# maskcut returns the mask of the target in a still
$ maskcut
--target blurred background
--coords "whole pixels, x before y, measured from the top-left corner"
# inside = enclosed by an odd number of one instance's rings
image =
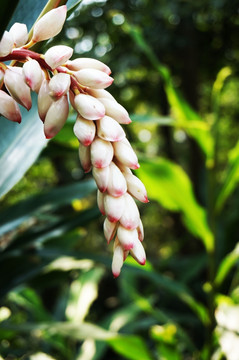
[[[5,182],[1,182],[0,223],[0,296],[0,354],[3,359],[57,360],[184,359],[239,359],[239,300],[238,247],[239,193],[237,188],[239,173],[238,117],[239,113],[238,90],[239,82],[238,63],[239,7],[237,1],[215,0],[156,0],[84,0],[68,2],[69,15],[62,32],[47,44],[42,45],[41,51],[54,44],[64,44],[74,48],[74,57],[93,57],[106,63],[112,70],[114,82],[108,91],[130,112],[133,123],[123,128],[139,157],[141,168],[135,172],[148,188],[150,204],[139,204],[145,231],[144,245],[147,253],[147,264],[142,268],[128,258],[117,281],[111,274],[112,245],[107,245],[102,232],[103,218],[96,207],[96,187],[90,173],[85,175],[78,160],[78,141],[72,132],[76,114],[71,113],[63,130],[40,151],[44,144],[36,145],[42,125],[38,119],[36,105],[17,128],[3,119],[0,137],[0,173]],[[29,30],[47,1],[38,1],[35,7],[28,1],[19,1],[11,22],[28,22]],[[11,157],[13,150],[16,155],[15,164]],[[38,125],[37,129],[31,128],[34,120]],[[37,148],[37,152],[32,158],[30,153]]]

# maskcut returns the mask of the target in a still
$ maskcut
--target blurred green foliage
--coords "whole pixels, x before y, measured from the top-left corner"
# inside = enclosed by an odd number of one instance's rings
[[[239,53],[238,48],[238,5],[236,1],[217,0],[203,1],[106,0],[68,1],[69,16],[62,33],[49,43],[64,44],[74,47],[74,56],[95,57],[107,63],[111,68],[115,80],[109,91],[130,111],[133,123],[124,129],[139,155],[141,167],[137,172],[148,188],[150,201],[149,205],[139,205],[145,229],[145,244],[148,260],[144,267],[140,267],[128,258],[120,278],[113,280],[110,269],[112,248],[106,245],[102,232],[103,220],[95,204],[95,185],[90,175],[83,172],[79,164],[76,141],[72,131],[74,117],[71,113],[62,132],[45,147],[39,158],[17,185],[2,198],[0,218],[0,296],[0,359],[110,360],[196,359],[239,359],[239,302],[238,249],[239,194],[237,187],[239,179],[238,74]],[[16,151],[35,144],[34,130],[27,119],[20,126],[25,137],[18,137],[18,127],[8,131],[5,119],[1,119],[0,149],[14,147]],[[19,21],[23,10],[29,15],[26,19],[30,28],[47,1],[38,1],[36,9],[28,2],[20,1],[11,22]],[[26,159],[24,153],[8,178],[22,175],[36,159]],[[13,163],[2,155],[0,161],[1,177]]]

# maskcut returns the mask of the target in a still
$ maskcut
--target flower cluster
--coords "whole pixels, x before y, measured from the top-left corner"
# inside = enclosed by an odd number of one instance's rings
[[[104,223],[104,234],[108,243],[114,239],[112,271],[116,278],[119,274],[124,261],[130,252],[138,263],[144,265],[146,257],[142,242],[144,235],[139,211],[134,198],[142,202],[148,202],[146,190],[142,182],[130,171],[139,167],[137,156],[126,138],[125,132],[120,124],[127,124],[131,122],[128,113],[113,97],[106,89],[113,81],[109,67],[97,60],[88,58],[78,58],[70,61],[73,52],[72,48],[62,45],[54,46],[48,49],[44,55],[28,49],[37,42],[51,38],[60,32],[66,19],[66,6],[62,6],[47,13],[34,25],[32,37],[29,41],[26,25],[18,23],[14,24],[9,31],[5,31],[0,43],[0,114],[13,121],[21,123],[21,115],[18,103],[30,111],[32,103],[31,98],[31,91],[38,93],[38,108],[39,116],[44,124],[44,131],[46,138],[50,139],[60,131],[67,119],[69,111],[69,101],[78,114],[74,128],[74,132],[79,141],[79,157],[85,173],[91,170],[98,188],[97,201],[101,213],[106,216]],[[12,60],[12,65],[7,65],[3,62]]]

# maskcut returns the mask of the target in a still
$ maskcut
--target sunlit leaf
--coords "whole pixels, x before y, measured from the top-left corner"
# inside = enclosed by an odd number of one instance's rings
[[[218,269],[215,279],[215,285],[220,286],[223,282],[231,270],[235,265],[239,259],[239,242],[234,249],[227,255],[225,257],[221,262]]]
[[[113,349],[118,353],[123,356],[127,359],[134,360],[151,360],[153,359],[149,352],[149,351],[144,341],[141,337],[137,336],[132,336],[126,335],[128,336],[118,336],[115,338],[108,340],[108,342]]]
[[[202,240],[207,250],[210,251],[213,246],[213,236],[208,226],[206,212],[197,202],[194,195],[192,185],[190,179],[181,167],[163,158],[158,158],[151,160],[147,160],[141,161],[141,167],[138,171],[138,173],[148,190],[149,199],[156,200],[163,206],[168,209],[174,211],[181,212],[184,223],[191,232]]]

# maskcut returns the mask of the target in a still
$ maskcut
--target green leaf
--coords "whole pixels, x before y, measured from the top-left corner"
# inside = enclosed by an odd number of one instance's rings
[[[234,249],[223,259],[219,266],[215,279],[215,284],[216,286],[220,286],[223,282],[228,274],[232,268],[236,264],[239,259],[239,242]]]
[[[124,336],[118,336],[112,339],[108,340],[109,345],[118,353],[123,356],[127,359],[134,360],[151,360],[153,359],[149,352],[149,351],[144,341],[141,337],[137,336],[132,336],[126,335]]]
[[[0,38],[1,38],[3,33],[6,29],[8,24],[9,23],[12,16],[16,7],[19,2],[19,0],[10,0],[12,1],[6,0],[1,0],[1,4],[0,21]]]
[[[200,238],[203,242],[207,251],[211,251],[214,245],[213,236],[208,226],[206,212],[197,202],[194,195],[192,185],[190,179],[181,167],[168,160],[161,158],[156,158],[154,159],[141,161],[141,167],[137,172],[148,190],[148,194],[149,198],[157,201],[165,208],[172,211],[179,211],[182,215],[183,221],[191,233]]]

